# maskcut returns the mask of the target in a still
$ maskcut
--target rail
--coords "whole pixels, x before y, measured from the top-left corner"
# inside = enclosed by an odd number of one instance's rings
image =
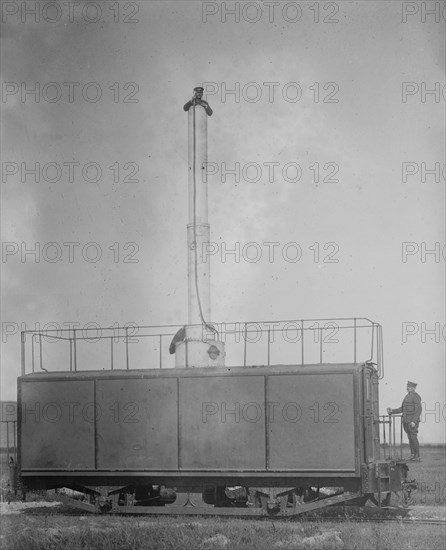
[[[1,448],[2,452],[6,451],[7,456],[7,460],[9,464],[15,464],[17,461],[17,420],[6,420],[0,419]],[[4,448],[4,443],[6,445]]]
[[[381,379],[384,373],[382,326],[366,318],[332,318],[328,319],[309,319],[278,321],[255,321],[212,323],[201,327],[203,339],[209,341],[216,339],[226,344],[226,366],[269,365],[275,364],[294,365],[333,363],[353,363],[366,362],[374,365]],[[185,325],[167,325],[139,326],[134,323],[119,327],[109,327],[89,326],[64,329],[33,331],[23,331],[21,335],[21,365],[22,375],[37,372],[63,372],[70,371],[157,368],[170,368],[174,366],[174,356],[169,353],[169,345],[174,335]]]
[[[403,430],[402,415],[379,415],[379,424],[382,428],[380,436],[380,439],[384,455],[384,460],[403,460]]]

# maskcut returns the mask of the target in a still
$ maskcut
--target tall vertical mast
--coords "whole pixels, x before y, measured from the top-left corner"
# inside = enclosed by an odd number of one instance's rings
[[[224,366],[224,344],[218,341],[217,334],[209,324],[211,312],[210,303],[210,261],[206,254],[206,245],[210,239],[210,227],[208,221],[208,194],[207,181],[205,174],[207,163],[207,118],[212,115],[212,110],[206,101],[202,100],[203,88],[195,87],[192,99],[184,105],[184,110],[188,112],[188,181],[189,217],[187,229],[188,263],[188,324],[185,331],[185,339],[176,345],[176,366],[197,367]]]
[[[204,245],[209,242],[210,234],[210,227],[208,221],[208,188],[204,172],[207,165],[207,123],[208,113],[210,108],[202,103],[202,88],[195,88],[191,106],[188,110],[188,187],[189,209],[188,238],[188,325],[200,325],[210,320],[210,265],[209,258],[203,258]]]

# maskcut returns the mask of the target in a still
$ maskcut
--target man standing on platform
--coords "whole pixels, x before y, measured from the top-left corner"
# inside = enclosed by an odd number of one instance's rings
[[[420,395],[415,390],[417,384],[408,380],[407,385],[407,393],[400,408],[395,409],[387,408],[387,412],[389,416],[393,414],[398,414],[402,413],[402,418],[403,428],[408,437],[411,454],[409,460],[419,462],[420,460],[418,436],[417,436],[422,408]]]

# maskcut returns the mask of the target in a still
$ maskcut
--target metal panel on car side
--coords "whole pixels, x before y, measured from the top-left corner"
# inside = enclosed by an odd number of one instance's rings
[[[100,380],[96,382],[96,396],[98,408],[102,413],[97,422],[97,452],[96,469],[154,469],[169,470],[178,468],[177,389],[177,379],[129,379],[123,378],[116,380]]]
[[[269,469],[274,470],[313,470],[318,471],[355,470],[354,390],[352,373],[334,374],[321,373],[321,374],[280,375],[268,377],[268,400],[270,404],[270,416],[268,424],[269,448]]]
[[[21,399],[20,403],[21,425],[20,435],[21,439],[21,465],[22,469],[81,470],[94,468],[94,424],[95,420],[94,403],[94,382],[73,380],[61,381],[39,381],[33,380],[21,383]]]
[[[265,447],[264,376],[238,376],[226,377],[216,376],[199,378],[185,378],[180,380],[180,444],[181,468],[193,470],[265,470]]]
[[[308,367],[251,367],[232,369],[187,369],[53,374],[40,378],[36,375],[20,380],[22,408],[26,412],[21,430],[22,450],[22,470],[81,470],[127,472],[143,471],[172,472],[235,472],[284,473],[342,475],[358,471],[360,460],[362,418],[360,377],[357,365],[326,366],[320,365]]]

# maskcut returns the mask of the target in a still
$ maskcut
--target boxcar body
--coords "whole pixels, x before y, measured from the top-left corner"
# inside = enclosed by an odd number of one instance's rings
[[[369,494],[375,488],[365,481],[373,477],[380,458],[378,423],[378,377],[372,365],[354,364],[291,366],[278,365],[257,367],[116,371],[30,374],[19,378],[19,458],[22,480],[27,488],[86,487],[166,486],[185,491],[196,491],[203,487],[253,486],[264,487],[340,486],[362,494]]]
[[[305,362],[303,337],[306,329],[302,321],[300,347],[301,363],[194,368],[162,368],[163,354],[159,353],[159,368],[131,369],[113,369],[113,339],[106,335],[111,345],[111,370],[78,370],[76,359],[76,335],[70,336],[70,371],[44,368],[40,351],[40,370],[36,373],[34,335],[30,339],[32,372],[27,374],[23,359],[23,374],[18,380],[18,462],[20,479],[24,490],[68,488],[84,492],[103,510],[130,508],[135,504],[162,506],[192,502],[191,495],[201,503],[219,506],[260,504],[265,511],[279,499],[282,512],[285,500],[304,500],[306,491],[329,487],[365,500],[377,493],[381,503],[381,494],[402,489],[407,473],[406,463],[390,455],[384,456],[380,443],[380,425],[386,422],[379,417],[378,383],[383,371],[370,360],[350,363],[321,362],[325,351],[320,338],[317,345],[321,361],[313,365]],[[235,486],[245,490],[243,499],[229,493]],[[381,359],[381,339],[371,338]],[[125,337],[126,366],[130,361]],[[160,349],[163,340],[161,336],[154,339]],[[247,357],[245,337],[243,357]],[[95,363],[90,355],[88,367]],[[40,347],[44,338],[38,336]],[[268,343],[268,363],[271,350]],[[356,334],[356,320],[352,326]]]

